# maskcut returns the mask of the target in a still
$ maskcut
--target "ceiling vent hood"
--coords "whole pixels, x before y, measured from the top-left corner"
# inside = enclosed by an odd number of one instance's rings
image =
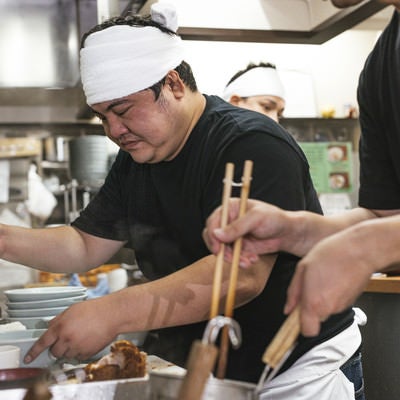
[[[344,9],[339,9],[333,6],[329,0],[204,0],[200,1],[190,0],[167,0],[175,5],[178,11],[179,31],[183,39],[192,40],[283,43],[310,44],[320,44],[352,27],[381,10],[387,6],[374,0],[366,0],[358,5]],[[145,4],[148,6],[155,1],[149,1]]]
[[[0,0],[0,56],[1,60],[0,67],[0,87],[47,87],[54,88],[75,86],[79,80],[78,57],[78,31],[76,1],[58,0]]]
[[[36,87],[53,89],[74,87],[79,85],[79,55],[80,39],[81,35],[100,21],[108,11],[115,15],[123,14],[130,11],[135,11],[144,4],[144,0],[17,0],[0,0],[0,86],[16,88],[21,87]]]
[[[81,35],[94,26],[110,11],[122,15],[131,12],[135,13],[144,5],[144,0],[0,0],[0,123],[25,122],[49,122],[74,121],[90,118],[80,81],[79,68],[79,48]]]

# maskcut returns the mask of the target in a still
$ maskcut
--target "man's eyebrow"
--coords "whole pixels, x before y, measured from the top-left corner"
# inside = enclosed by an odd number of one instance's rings
[[[113,108],[121,104],[127,103],[125,102],[128,100],[122,99],[111,103],[108,107],[107,105],[106,111],[110,111]]]
[[[275,105],[277,105],[277,101],[275,101],[275,100],[268,97],[264,97],[262,100],[266,102],[269,102]]]
[[[123,99],[115,101],[109,105],[106,109],[106,111],[110,111],[112,108],[121,104],[123,104],[127,101]],[[92,107],[90,107],[91,111],[96,115],[102,116],[103,114],[99,112],[94,110]]]

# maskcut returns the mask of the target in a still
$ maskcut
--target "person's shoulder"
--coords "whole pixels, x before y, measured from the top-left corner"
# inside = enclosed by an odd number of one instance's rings
[[[392,59],[398,49],[398,43],[400,39],[400,18],[398,10],[394,10],[392,17],[390,21],[386,26],[376,42],[374,46],[367,59],[366,64],[374,62],[379,64],[380,61],[383,64],[388,63],[388,61]],[[381,57],[386,56],[383,58]]]
[[[298,146],[291,134],[281,125],[272,119],[256,111],[246,109],[232,105],[217,96],[206,96],[207,104],[205,114],[210,128],[209,133],[218,131],[222,131],[225,138],[229,137],[233,140],[234,138],[238,139],[252,135],[263,143],[281,141],[293,147],[297,148]]]

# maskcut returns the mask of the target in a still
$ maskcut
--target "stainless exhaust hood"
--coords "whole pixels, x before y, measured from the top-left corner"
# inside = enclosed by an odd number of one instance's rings
[[[37,87],[55,89],[79,86],[79,48],[81,35],[101,20],[112,15],[118,15],[133,9],[138,1],[117,0],[0,0],[0,87]],[[140,7],[144,4],[144,0],[139,2]]]
[[[78,55],[78,35],[77,12],[75,1],[39,0],[0,0],[0,56],[1,60],[0,67],[0,87],[47,87],[54,88],[75,86],[79,80]]]
[[[58,122],[64,121],[71,122],[83,119],[88,119],[90,115],[86,106],[79,75],[79,48],[81,35],[92,27],[109,12],[117,12],[110,6],[117,6],[119,14],[123,15],[129,12],[137,12],[146,0],[0,0],[0,123],[25,122]]]

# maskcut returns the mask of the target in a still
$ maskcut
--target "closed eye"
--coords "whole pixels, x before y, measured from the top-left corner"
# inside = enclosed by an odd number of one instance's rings
[[[119,116],[123,116],[129,109],[131,107],[114,107],[113,110],[114,113]]]

